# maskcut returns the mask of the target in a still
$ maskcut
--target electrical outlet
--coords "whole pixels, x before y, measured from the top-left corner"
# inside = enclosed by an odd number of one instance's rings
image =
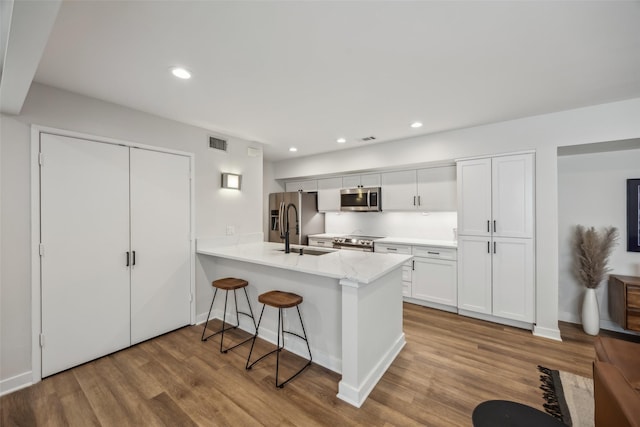
[[[231,225],[227,225],[226,228],[226,234],[230,236],[235,234],[235,226]]]

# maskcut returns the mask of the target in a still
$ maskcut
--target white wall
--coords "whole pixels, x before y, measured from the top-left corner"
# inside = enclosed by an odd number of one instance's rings
[[[640,276],[640,252],[626,252],[626,180],[632,178],[640,178],[640,149],[630,150],[558,156],[558,185],[559,207],[558,223],[559,233],[559,319],[575,323],[581,323],[580,313],[584,288],[575,278],[572,271],[572,242],[576,225],[593,226],[599,229],[606,226],[616,226],[620,233],[620,238],[610,258],[609,266],[613,274],[632,275]],[[607,283],[603,283],[597,290],[600,309],[601,326],[608,329],[623,330],[612,323],[608,312]]]
[[[367,170],[433,162],[440,162],[463,157],[495,154],[524,150],[536,150],[536,160],[536,333],[547,336],[558,336],[558,216],[557,147],[634,138],[640,137],[640,97],[630,100],[520,119],[391,142],[378,144],[279,162],[275,164],[275,179],[286,179],[317,175],[336,174],[352,171],[355,164],[359,169]]]
[[[34,124],[195,153],[195,237],[209,237],[225,235],[227,225],[233,225],[237,235],[262,231],[263,169],[262,148],[260,144],[229,137],[228,153],[208,148],[208,136],[213,134],[206,130],[35,83],[29,93],[20,116],[1,116],[1,178],[2,234],[1,238],[2,272],[1,292],[2,298],[0,350],[0,381],[31,371],[31,342],[30,207],[30,125]],[[205,278],[196,259],[197,313],[206,312],[210,299],[210,285]],[[220,175],[223,171],[243,174],[242,192],[220,189]],[[256,158],[247,155],[247,147],[257,147],[261,152]]]
[[[457,212],[434,212],[430,213],[404,212],[359,213],[355,212],[326,212],[325,217],[325,232],[335,234],[348,234],[389,237],[403,237],[450,241],[455,240],[453,230],[457,225]]]

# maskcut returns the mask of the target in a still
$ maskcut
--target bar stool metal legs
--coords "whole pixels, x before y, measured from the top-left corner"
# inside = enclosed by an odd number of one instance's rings
[[[302,301],[302,297],[292,294],[276,291],[272,291],[265,294],[260,295],[259,300],[263,305],[254,337],[246,364],[246,369],[249,370],[258,362],[271,354],[276,353],[276,369],[275,384],[277,388],[283,388],[285,384],[292,380],[306,369],[312,362],[312,356],[308,340],[300,312],[299,305]],[[280,383],[279,380],[279,355],[284,347],[284,334],[293,335],[305,341],[309,355],[309,359],[305,365],[287,379]],[[277,342],[277,348],[263,355],[253,362],[250,363],[252,353],[266,305],[270,305],[278,309]],[[291,331],[284,330],[283,319],[283,309],[292,307],[296,307],[302,329],[303,336]],[[282,346],[279,340],[282,335]],[[285,299],[282,299],[283,295],[287,295]]]
[[[215,288],[214,293],[203,331],[201,341],[206,341],[210,338],[221,333],[220,350],[221,353],[225,353],[253,339],[253,337],[250,337],[237,344],[225,349],[223,348],[224,336],[225,331],[238,328],[240,322],[239,317],[241,314],[251,318],[255,329],[257,328],[246,288],[248,282],[241,279],[228,278],[216,280],[212,284]],[[208,323],[215,300],[217,293],[219,289],[225,290],[225,301],[223,315],[222,325],[221,329],[205,337]],[[236,318],[237,324],[226,327],[226,320],[228,292],[233,289],[236,314]],[[236,292],[238,288],[243,288],[249,309],[249,313],[243,312],[238,310],[238,304]]]

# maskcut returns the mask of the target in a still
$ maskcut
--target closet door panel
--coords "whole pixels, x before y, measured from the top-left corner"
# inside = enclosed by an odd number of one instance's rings
[[[131,153],[131,248],[135,253],[135,263],[132,267],[131,299],[132,345],[190,323],[190,170],[188,157],[132,148]]]
[[[129,150],[121,146],[46,134],[41,134],[41,150],[44,160],[41,169],[41,241],[44,246],[44,254],[41,258],[42,328],[44,343],[42,350],[42,373],[44,377],[129,346],[130,342],[129,269],[126,265],[126,256],[129,246]]]

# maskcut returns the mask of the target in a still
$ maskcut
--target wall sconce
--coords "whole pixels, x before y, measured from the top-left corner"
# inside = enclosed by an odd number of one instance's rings
[[[222,188],[234,189],[241,190],[241,183],[242,175],[238,174],[226,173],[222,173]]]

